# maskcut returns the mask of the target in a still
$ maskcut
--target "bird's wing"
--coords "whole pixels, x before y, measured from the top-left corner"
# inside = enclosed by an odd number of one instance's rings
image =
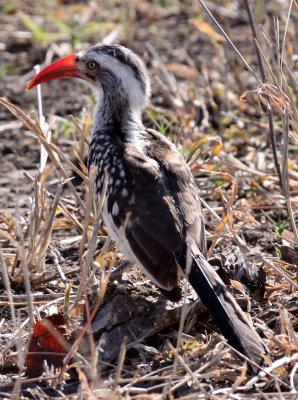
[[[123,209],[119,211],[119,215],[122,215],[122,224],[125,223],[124,219],[129,215],[125,231],[125,238],[127,241],[141,267],[145,270],[150,278],[160,287],[166,290],[173,290],[177,285],[178,278],[177,263],[174,254],[176,250],[181,248],[183,238],[182,235],[183,227],[173,199],[167,187],[162,167],[158,162],[142,151],[133,142],[127,142],[123,144],[123,162],[129,184],[129,190],[130,194],[127,202],[123,203]]]
[[[125,209],[118,213],[124,217],[130,213],[125,236],[138,260],[151,278],[163,289],[170,290],[177,286],[177,257],[183,250],[183,245],[188,234],[193,236],[205,255],[206,251],[204,225],[202,218],[198,193],[191,173],[184,159],[173,144],[161,134],[149,129],[146,133],[146,147],[141,149],[132,142],[123,142],[123,160],[132,195],[129,202],[124,204]]]
[[[193,176],[184,158],[178,151],[175,145],[169,141],[166,137],[151,129],[148,129],[148,134],[150,138],[151,147],[147,150],[149,155],[156,160],[159,160],[160,167],[162,168],[167,186],[179,215],[183,229],[183,235],[184,239],[188,236],[192,237],[204,256],[207,257],[207,250],[205,228],[198,190],[195,183]]]

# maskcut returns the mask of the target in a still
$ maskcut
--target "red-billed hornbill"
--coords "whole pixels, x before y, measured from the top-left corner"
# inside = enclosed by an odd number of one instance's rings
[[[98,97],[88,157],[88,168],[94,166],[97,172],[94,190],[95,197],[101,194],[106,172],[108,176],[106,196],[103,209],[103,219],[113,239],[117,239],[124,229],[120,247],[127,260],[140,266],[142,270],[162,291],[168,298],[175,301],[180,299],[181,295],[178,285],[178,270],[182,270],[230,344],[236,349],[257,363],[261,362],[266,349],[260,338],[220,278],[206,259],[206,240],[199,195],[193,176],[183,157],[172,143],[160,133],[144,127],[141,116],[150,96],[150,84],[144,64],[140,58],[127,48],[117,45],[97,45],[87,50],[62,58],[44,69],[31,80],[27,89],[50,80],[66,77],[80,78],[92,84],[98,92]]]

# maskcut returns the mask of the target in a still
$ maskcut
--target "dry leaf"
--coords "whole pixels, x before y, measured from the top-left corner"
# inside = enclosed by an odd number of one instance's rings
[[[183,65],[176,63],[171,63],[165,65],[168,72],[170,72],[178,76],[179,77],[187,79],[190,78],[194,78],[198,76],[197,71],[193,68]]]
[[[234,280],[230,279],[230,282],[231,286],[243,294],[247,293],[246,292],[246,291],[243,285],[240,281],[236,280]]]
[[[32,337],[29,345],[29,349],[25,364],[27,368],[27,376],[31,377],[40,376],[43,371],[43,363],[45,359],[49,366],[53,365],[55,369],[63,367],[63,360],[68,350],[68,344],[65,338],[66,333],[65,330],[65,318],[60,314],[54,314],[40,321],[35,324]]]
[[[190,21],[191,25],[201,32],[202,33],[209,37],[212,41],[215,41],[220,43],[224,43],[225,41],[225,37],[215,31],[213,27],[204,21],[199,19],[191,19]]]

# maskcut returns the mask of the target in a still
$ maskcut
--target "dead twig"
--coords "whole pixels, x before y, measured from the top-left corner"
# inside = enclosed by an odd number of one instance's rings
[[[266,83],[266,75],[259,46],[258,45],[259,41],[256,27],[255,23],[254,18],[249,0],[243,0],[248,14],[253,36],[257,59],[262,81],[262,83]],[[281,187],[282,187],[282,179],[280,167],[278,160],[277,151],[277,147],[276,134],[274,128],[273,115],[272,106],[270,98],[268,100],[268,117],[270,137],[275,167],[278,175]]]

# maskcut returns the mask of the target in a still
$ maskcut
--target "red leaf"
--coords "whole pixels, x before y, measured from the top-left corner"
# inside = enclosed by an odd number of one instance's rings
[[[35,323],[32,337],[29,345],[29,349],[25,364],[27,368],[27,376],[32,377],[41,376],[43,369],[43,363],[45,359],[49,367],[54,366],[54,368],[61,368],[63,364],[63,360],[68,351],[69,346],[66,340],[65,321],[64,317],[60,314],[55,314]]]

